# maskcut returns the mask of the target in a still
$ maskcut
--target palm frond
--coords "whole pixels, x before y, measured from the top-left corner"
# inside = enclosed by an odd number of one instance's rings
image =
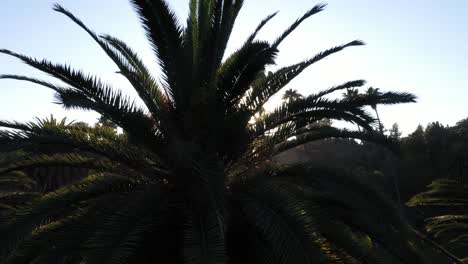
[[[252,81],[256,79],[259,74],[263,73],[265,66],[274,63],[274,59],[277,53],[277,49],[271,49],[269,44],[266,42],[252,42],[245,45],[229,57],[218,70],[217,75],[217,86],[220,97],[227,101],[227,107],[236,106],[238,102],[249,88]]]
[[[6,255],[4,263],[14,263],[27,262],[44,259],[51,261],[56,261],[62,257],[58,252],[66,253],[70,257],[81,257],[76,253],[79,249],[79,243],[83,241],[83,238],[90,234],[93,227],[91,217],[95,217],[95,212],[89,209],[85,209],[81,208],[59,220],[53,221],[37,228],[28,238],[24,238]],[[75,238],[72,240],[67,238],[71,236]]]
[[[248,38],[246,41],[246,43],[252,43],[256,37],[257,35],[264,26],[273,18],[278,14],[278,11],[269,15],[261,21],[255,30]]]
[[[355,81],[350,81],[343,84],[332,87],[319,92],[317,94],[313,94],[309,96],[308,95],[309,100],[312,100],[321,98],[334,92],[346,89],[356,88],[357,87],[361,87],[365,85],[366,81],[364,80],[353,80]]]
[[[124,68],[122,66],[121,71],[124,70],[126,72],[122,74],[127,77],[142,99],[154,115],[161,114],[162,110],[167,110],[167,104],[169,101],[165,99],[156,80],[152,75],[149,70],[138,56],[136,52],[131,49],[126,43],[110,35],[104,35],[100,37],[103,39],[111,46],[121,54],[132,67],[134,69]]]
[[[448,179],[440,179],[432,182],[428,187],[430,188],[428,191],[417,194],[408,201],[407,205],[413,207],[417,206],[423,208],[432,207],[444,210],[440,214],[426,219],[426,224],[425,228],[428,233],[432,235],[435,239],[444,243],[461,245],[466,246],[468,243],[468,214],[465,212],[468,204],[468,186],[462,183],[458,180]]]
[[[333,171],[325,169],[304,168],[300,165],[277,171],[273,178],[279,181],[284,187],[308,201],[314,206],[311,211],[317,219],[319,231],[328,239],[335,237],[336,233],[332,236],[329,229],[334,221],[341,221],[350,228],[355,235],[366,234],[372,240],[367,240],[376,247],[382,247],[389,254],[403,263],[423,263],[428,262],[412,244],[416,238],[409,231],[407,222],[398,212],[390,199],[386,195],[354,178],[339,171]],[[341,236],[350,229],[341,229],[337,228],[333,231],[342,231]],[[343,245],[343,239],[329,241]],[[349,248],[345,247],[344,250],[350,253]],[[304,173],[311,173],[306,177]],[[395,242],[399,241],[397,247]]]
[[[281,209],[289,208],[296,216],[301,216],[301,220],[310,221],[306,215],[301,215],[301,207],[303,207],[300,201],[290,199],[286,200],[275,199],[276,204],[271,202],[275,192],[269,192],[266,194],[264,189],[258,188],[256,192],[250,192],[240,197],[242,204],[241,210],[251,224],[256,228],[271,247],[273,251],[278,263],[311,263],[312,259],[324,261],[325,257],[321,252],[311,247],[310,243],[303,243],[307,240],[307,236],[312,233],[307,227],[311,228],[314,226],[307,226],[307,222],[302,223],[298,222],[294,223],[292,219],[285,216]],[[269,199],[264,196],[270,195]]]
[[[29,169],[52,168],[57,166],[70,168],[83,169],[92,169],[96,171],[111,171],[117,169],[119,166],[113,162],[93,158],[84,156],[82,154],[70,153],[57,153],[53,154],[42,154],[38,155],[24,154],[13,162],[3,163],[5,162],[0,162],[0,179],[3,179],[3,175],[16,171],[24,171]],[[125,166],[118,169],[125,170]]]
[[[34,130],[28,131],[21,130],[15,131],[0,131],[0,142],[13,150],[20,148],[25,151],[32,153],[41,154],[48,153],[52,149],[57,152],[73,152],[77,150],[90,153],[99,157],[105,157],[111,160],[118,161],[122,164],[137,171],[146,171],[155,169],[161,161],[156,154],[139,147],[127,145],[127,140],[114,135],[109,135],[105,129],[95,128],[85,128],[52,124],[46,124],[46,126],[35,125]]]
[[[355,123],[371,131],[374,118],[367,113],[359,106],[350,105],[338,100],[331,100],[323,98],[317,99],[313,96],[304,99],[300,99],[284,103],[271,112],[266,114],[263,118],[258,120],[253,124],[251,126],[254,137],[261,135],[280,126],[289,122],[294,122],[297,124],[297,128],[311,124],[325,118],[339,120],[344,120],[353,123]]]
[[[222,4],[223,5],[222,12],[222,18],[220,26],[219,25],[218,35],[215,39],[218,41],[217,48],[217,52],[218,58],[217,56],[218,65],[222,59],[229,39],[235,23],[237,17],[243,5],[244,0],[229,1],[224,0]],[[218,0],[217,2],[222,2]]]
[[[331,127],[325,127],[321,128],[309,129],[301,133],[296,135],[292,134],[296,137],[289,140],[284,140],[275,147],[276,153],[279,153],[303,144],[314,141],[327,138],[347,138],[358,139],[379,144],[387,147],[391,150],[395,152],[399,151],[397,144],[393,142],[387,137],[375,132],[370,132],[352,131],[345,129],[339,129]]]
[[[86,258],[89,263],[101,263],[107,261],[114,263],[126,263],[135,253],[139,251],[147,233],[156,231],[162,227],[164,221],[162,219],[166,216],[164,211],[168,209],[167,204],[162,196],[162,190],[154,187],[145,189],[128,194],[126,198],[127,202],[115,211],[103,212],[100,217],[105,224],[97,227],[94,232],[82,245],[86,252]],[[141,204],[151,204],[156,200],[158,201],[158,205],[149,210]]]
[[[449,179],[440,179],[432,182],[428,187],[430,188],[428,191],[420,193],[411,198],[411,199],[407,204],[410,206],[443,206],[452,207],[465,206],[468,202],[468,187],[461,184],[457,180]]]
[[[184,235],[184,242],[183,258],[186,263],[227,263],[227,256],[224,239],[220,232],[220,229],[225,227],[220,227],[214,212],[210,213],[192,212],[188,210],[186,217]]]
[[[311,16],[322,11],[323,11],[326,6],[326,4],[321,3],[323,4],[318,4],[308,11],[302,16],[296,20],[293,24],[289,26],[287,30],[280,35],[272,45],[272,47],[277,48],[282,41],[290,34],[305,20]]]
[[[190,4],[190,12],[184,37],[184,43],[186,50],[186,57],[190,57],[191,73],[186,75],[191,77],[191,82],[187,89],[187,100],[189,107],[186,111],[191,112],[194,108],[198,108],[200,104],[207,104],[206,100],[212,105],[214,101],[216,92],[216,82],[217,72],[223,58],[227,43],[233,27],[234,23],[243,1],[226,1],[222,0],[204,1],[199,1],[193,0]]]
[[[176,106],[183,106],[185,102],[182,102],[186,78],[189,73],[186,69],[186,64],[183,57],[184,53],[182,48],[183,38],[182,39],[183,30],[179,24],[175,15],[170,9],[166,1],[162,0],[151,1],[145,0],[131,0],[132,4],[139,15],[141,21],[146,32],[146,35],[156,55],[162,70],[165,83],[163,86],[166,91],[174,101]]]
[[[313,64],[327,57],[348,47],[365,45],[362,41],[356,40],[343,45],[338,46],[317,54],[313,57],[300,63],[279,69],[278,71],[254,84],[250,92],[246,94],[246,97],[242,107],[248,109],[253,113],[255,113],[275,94],[308,67]]]
[[[411,103],[416,102],[416,96],[410,93],[402,92],[383,92],[385,93],[371,94],[366,94],[351,98],[347,98],[348,103],[352,104],[363,105],[368,105],[370,106],[379,104],[384,105],[388,105],[406,103]]]
[[[10,249],[15,246],[14,241],[18,242],[30,236],[32,231],[36,228],[37,223],[40,223],[51,217],[69,212],[80,202],[94,198],[99,194],[103,194],[111,192],[120,188],[132,188],[127,178],[121,176],[103,173],[90,175],[72,185],[64,187],[52,192],[50,192],[32,201],[30,205],[21,208],[0,218],[0,232],[5,239],[2,243],[2,247],[6,250]]]
[[[15,249],[10,252],[6,263],[15,263],[23,261],[40,261],[44,259],[55,262],[64,258],[71,258],[77,261],[82,261],[85,250],[82,245],[86,242],[87,239],[93,235],[96,229],[104,224],[103,219],[112,213],[127,202],[128,195],[112,193],[90,201],[85,205],[73,210],[64,217],[59,216],[56,220],[49,221],[35,229],[30,236],[22,239]],[[107,205],[104,210],[104,205]],[[68,239],[71,237],[75,239]]]
[[[4,53],[18,58],[29,65],[37,69],[47,73],[55,77],[71,86],[70,88],[64,88],[33,78],[23,76],[9,75],[2,75],[1,78],[6,78],[22,80],[31,82],[48,87],[57,92],[57,98],[60,103],[69,108],[81,108],[95,111],[107,117],[129,132],[142,134],[141,132],[147,133],[153,128],[153,123],[135,103],[131,101],[128,97],[123,95],[121,91],[115,90],[109,85],[104,83],[94,76],[85,74],[80,71],[74,70],[65,65],[54,64],[45,60],[40,61],[29,57],[6,50],[0,50],[0,53]],[[147,127],[139,130],[135,127],[143,124]]]
[[[89,34],[99,45],[104,51],[116,64],[121,72],[130,82],[136,90],[150,111],[155,115],[158,113],[158,109],[163,105],[158,85],[144,65],[135,53],[124,43],[124,42],[106,34],[102,39],[95,33],[91,30],[79,19],[70,12],[61,6],[57,4],[54,6],[54,10],[63,14],[70,18],[74,22]]]

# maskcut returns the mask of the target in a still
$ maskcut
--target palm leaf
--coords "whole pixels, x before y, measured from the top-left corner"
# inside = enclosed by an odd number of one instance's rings
[[[308,67],[326,57],[342,50],[347,47],[364,45],[365,44],[361,41],[356,40],[340,46],[335,47],[320,53],[309,59],[297,64],[282,68],[266,78],[254,84],[251,91],[246,96],[243,106],[255,113],[275,94]]]

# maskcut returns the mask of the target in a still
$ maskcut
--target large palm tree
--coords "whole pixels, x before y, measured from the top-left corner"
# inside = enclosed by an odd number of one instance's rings
[[[98,35],[71,13],[59,5],[53,7],[83,28],[115,63],[137,92],[143,104],[138,104],[97,77],[62,64],[36,59],[5,49],[0,52],[18,58],[27,64],[60,80],[60,84],[20,75],[1,75],[0,78],[24,80],[56,91],[56,101],[66,109],[74,108],[95,111],[122,128],[122,135],[104,126],[74,126],[63,123],[26,123],[1,121],[0,143],[6,156],[14,152],[16,157],[1,164],[0,175],[7,181],[23,169],[55,164],[89,169],[87,176],[48,192],[7,192],[0,195],[0,253],[4,263],[330,263],[428,263],[406,223],[390,201],[380,193],[342,173],[303,167],[283,167],[273,164],[270,159],[278,153],[309,141],[332,137],[350,137],[386,143],[386,138],[373,131],[374,118],[363,109],[369,105],[414,102],[415,97],[407,93],[386,92],[374,97],[362,96],[350,99],[331,99],[326,96],[336,91],[363,86],[362,80],[348,82],[291,102],[285,102],[259,119],[254,118],[268,100],[309,66],[348,47],[364,45],[357,40],[329,49],[296,64],[284,67],[267,76],[263,73],[266,66],[274,64],[281,42],[307,18],[323,10],[323,4],[314,6],[271,42],[255,40],[257,33],[275,14],[266,17],[237,51],[225,58],[224,52],[242,1],[214,0],[190,1],[190,13],[186,25],[182,27],[164,0],[132,0],[162,70],[160,78],[154,77],[134,51],[122,41],[109,35]],[[313,125],[324,118],[346,121],[361,125],[363,132]]]

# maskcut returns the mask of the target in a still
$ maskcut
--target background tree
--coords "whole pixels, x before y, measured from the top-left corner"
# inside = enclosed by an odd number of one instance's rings
[[[455,179],[459,182],[464,183],[468,183],[468,119],[463,119],[454,126],[449,129],[449,149],[448,154],[446,158],[448,158],[448,165],[449,177]]]
[[[399,129],[399,125],[396,123],[394,123],[389,131],[389,137],[392,139],[397,141],[400,140],[402,133]]]
[[[421,153],[425,153],[427,149],[425,137],[424,127],[420,124],[419,124],[414,132],[409,135],[407,139],[406,139],[409,150],[415,152]]]
[[[449,139],[448,130],[438,122],[432,122],[426,126],[425,133],[425,137],[427,150],[429,159],[431,166],[434,170],[437,178],[444,177],[447,175],[442,175],[444,170],[446,172],[449,165],[447,160],[448,156],[448,141]]]

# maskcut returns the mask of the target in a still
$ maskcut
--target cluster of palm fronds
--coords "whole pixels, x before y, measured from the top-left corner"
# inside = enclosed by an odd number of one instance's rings
[[[429,207],[439,209],[441,214],[427,219],[426,231],[442,242],[452,244],[456,244],[467,247],[468,243],[468,185],[462,183],[458,180],[448,179],[441,179],[435,181],[428,186],[430,189],[413,197],[408,203],[409,206]]]
[[[67,109],[74,108],[95,111],[122,128],[123,135],[101,126],[91,127],[55,122],[23,123],[1,121],[0,126],[9,128],[0,132],[0,143],[8,160],[1,164],[0,177],[8,181],[21,173],[24,185],[35,177],[24,173],[25,169],[59,166],[86,169],[86,175],[80,175],[55,187],[40,191],[12,185],[1,195],[0,246],[2,260],[6,263],[348,263],[430,263],[418,247],[414,236],[394,206],[381,194],[341,173],[301,167],[281,168],[269,162],[277,153],[309,141],[332,137],[348,137],[390,143],[382,134],[374,132],[376,120],[366,110],[367,106],[413,102],[415,98],[412,94],[388,92],[345,99],[332,99],[327,97],[334,92],[364,85],[363,80],[351,81],[284,104],[258,118],[254,118],[270,98],[311,65],[348,47],[364,45],[357,40],[329,49],[296,64],[284,67],[269,75],[264,75],[265,67],[274,63],[280,43],[307,18],[323,10],[324,5],[317,5],[297,20],[273,42],[255,40],[257,33],[275,14],[266,17],[237,51],[223,60],[225,48],[243,0],[190,0],[190,13],[186,26],[181,26],[164,0],[132,0],[162,69],[160,78],[154,77],[135,52],[122,41],[111,36],[95,34],[70,12],[56,4],[55,10],[66,15],[87,32],[116,64],[141,98],[142,104],[137,103],[95,76],[64,65],[36,59],[8,50],[0,50],[61,81],[54,83],[19,75],[0,75],[4,79],[19,79],[50,88],[56,92],[56,101]],[[358,124],[364,131],[351,131],[315,124],[325,118]]]

